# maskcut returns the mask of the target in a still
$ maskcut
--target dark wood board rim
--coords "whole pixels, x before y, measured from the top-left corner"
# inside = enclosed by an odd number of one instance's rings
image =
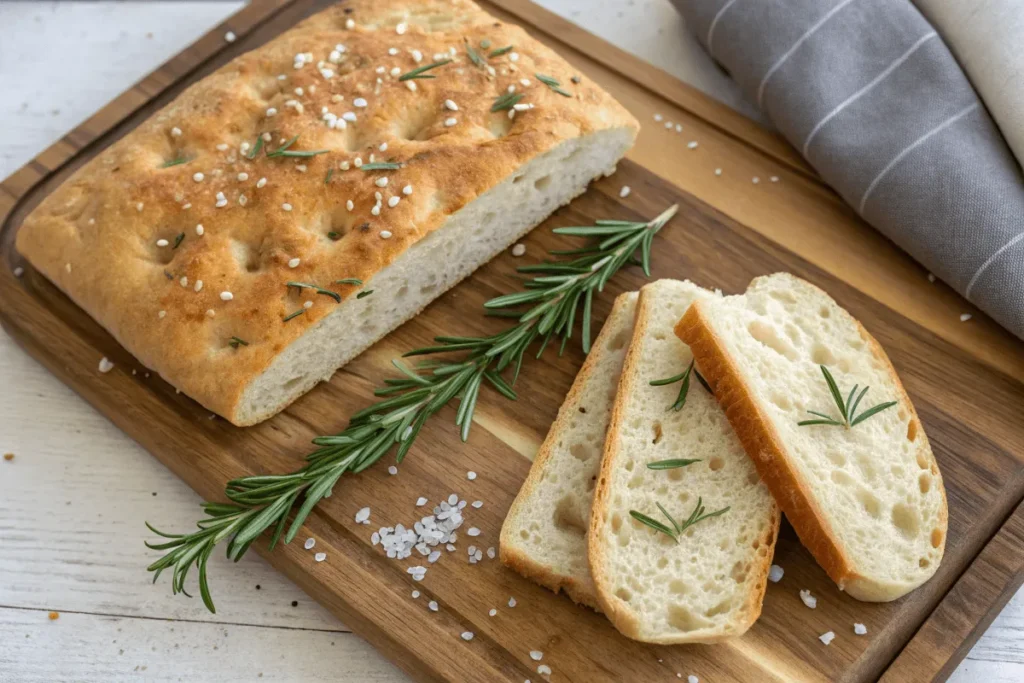
[[[255,0],[220,24],[34,158],[0,184],[0,224],[5,224],[20,202],[57,169],[89,151],[91,145],[102,139],[153,97],[186,78],[210,58],[231,47],[222,36],[229,29],[241,37],[288,9],[296,0]],[[526,0],[501,0],[491,3],[537,30],[554,36],[573,47],[585,50],[592,58],[656,94],[731,134],[730,122],[739,115],[688,86]],[[926,640],[927,633],[952,612],[964,617],[962,606],[956,602],[960,592],[991,581],[984,566],[989,549],[1019,539],[1024,521],[1024,506],[1017,506],[928,615],[904,650],[891,662],[886,676],[908,663],[919,648],[929,648],[934,659],[934,645]],[[945,664],[930,675],[939,680],[948,676],[1023,580],[1018,566],[1016,573],[1004,567],[1002,589],[991,594],[989,602],[970,612],[957,635],[957,646],[945,641]],[[774,134],[764,130],[764,137],[753,140],[733,134],[735,140],[774,158],[813,178],[813,172]],[[5,303],[18,285],[9,267],[0,269],[0,286]],[[21,343],[15,331],[20,322],[5,305],[0,311],[0,322]],[[330,606],[365,632],[374,626],[336,605]],[[424,672],[410,670],[414,663],[399,661],[400,667],[420,678]],[[604,47],[596,56],[588,47],[596,42]],[[378,642],[386,642],[389,634],[380,632]],[[61,361],[54,358],[45,363],[52,368]],[[290,563],[283,561],[273,563],[280,569]],[[96,125],[103,119],[110,121],[105,125]]]

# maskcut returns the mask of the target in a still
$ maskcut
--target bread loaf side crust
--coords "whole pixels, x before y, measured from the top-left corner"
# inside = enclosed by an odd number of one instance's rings
[[[356,277],[371,286],[372,277],[470,203],[564,141],[610,130],[638,131],[636,119],[588,78],[574,83],[575,69],[516,25],[501,23],[468,0],[349,0],[318,13],[258,49],[242,55],[185,90],[175,100],[83,166],[27,217],[17,235],[17,249],[41,272],[103,326],[144,365],[211,410],[237,422],[244,390],[289,346],[339,306],[328,296],[286,285],[292,280],[334,290],[348,306],[362,288],[336,280]],[[532,108],[508,119],[508,111],[490,112],[491,105],[512,84]],[[514,50],[475,65],[467,49],[486,39],[495,47],[514,45]],[[455,60],[428,72],[434,78],[399,81],[396,75],[448,58]],[[289,151],[328,151],[307,158],[266,157],[295,137]],[[572,97],[565,97],[535,78],[535,71],[554,77]],[[360,170],[359,163],[391,161],[403,165],[397,170]],[[262,135],[269,136],[253,159],[248,158]],[[345,125],[328,126],[328,114]],[[249,343],[230,347],[232,336]]]
[[[521,546],[519,540],[514,535],[514,523],[518,518],[523,508],[532,498],[534,489],[541,483],[545,462],[550,458],[559,438],[575,415],[582,391],[599,360],[598,355],[593,350],[604,348],[606,332],[610,334],[606,323],[592,345],[592,351],[586,358],[551,427],[535,458],[530,471],[510,509],[503,524],[500,536],[499,552],[502,563],[526,577],[555,592],[564,591],[576,604],[583,604],[596,610],[601,610],[592,581],[578,581],[575,577],[556,572],[533,558]],[[609,315],[608,320],[621,314],[621,310],[630,304],[634,293],[626,293],[618,296]]]

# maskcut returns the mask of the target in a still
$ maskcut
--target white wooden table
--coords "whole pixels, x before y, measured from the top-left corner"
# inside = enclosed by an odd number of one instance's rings
[[[393,682],[408,680],[394,666],[253,554],[232,568],[219,556],[210,569],[219,613],[210,616],[199,601],[171,596],[166,580],[153,587],[144,567],[156,556],[142,545],[149,537],[143,519],[173,530],[187,529],[199,515],[198,497],[154,459],[22,352],[6,335],[0,334],[0,452],[14,452],[13,461],[0,461],[0,681],[252,681],[261,678],[278,681]],[[57,138],[236,9],[241,2],[0,2],[0,178],[5,177]],[[749,114],[757,115],[691,39],[667,0],[540,0],[541,4]],[[1024,681],[1024,594],[1018,594],[977,644],[952,679],[957,682],[1006,683]]]

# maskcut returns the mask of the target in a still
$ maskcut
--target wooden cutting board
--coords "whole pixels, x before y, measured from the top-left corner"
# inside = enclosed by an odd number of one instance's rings
[[[405,571],[412,562],[387,560],[369,541],[373,528],[417,520],[416,497],[438,501],[452,492],[485,505],[465,515],[483,534],[471,542],[482,548],[496,546],[501,522],[583,357],[575,347],[559,359],[552,352],[524,367],[515,404],[490,391],[481,397],[469,443],[459,442],[450,407],[429,423],[396,477],[382,465],[344,480],[312,516],[300,538],[312,536],[329,559],[319,564],[298,542],[266,554],[268,560],[419,681],[543,681],[529,651],[542,650],[553,681],[666,681],[692,674],[704,681],[930,680],[947,676],[1024,577],[1024,346],[940,284],[929,283],[920,267],[855,218],[780,139],[668,76],[524,0],[504,0],[488,10],[526,26],[623,101],[647,125],[627,163],[532,233],[525,258],[501,255],[279,416],[254,428],[238,429],[217,418],[143,369],[94,322],[19,258],[12,245],[23,217],[68,174],[200,77],[327,3],[312,0],[263,0],[251,4],[74,130],[0,185],[0,322],[26,349],[203,495],[219,501],[226,480],[245,474],[286,472],[299,466],[313,436],[341,431],[348,415],[372,401],[372,390],[391,374],[390,359],[441,334],[493,334],[503,323],[481,315],[485,299],[517,289],[514,267],[541,259],[545,250],[579,243],[551,235],[551,227],[609,218],[650,218],[674,202],[682,209],[655,241],[654,277],[690,278],[701,284],[737,293],[756,275],[787,269],[823,287],[860,319],[887,349],[917,407],[942,469],[949,499],[949,534],[944,565],[924,587],[894,604],[857,603],[837,590],[784,525],[774,559],[787,573],[768,589],[762,617],[746,636],[723,645],[658,647],[636,644],[618,635],[601,616],[541,589],[491,560],[469,565],[466,536],[416,584]],[[617,276],[595,305],[595,318],[602,321],[615,294],[643,286],[643,273],[631,268]],[[684,126],[681,134],[651,122],[654,112]],[[352,517],[363,505],[372,507],[371,526],[357,525]],[[804,608],[797,593],[806,588],[818,597],[817,610]],[[117,363],[108,375],[96,372],[102,355]],[[830,629],[838,635],[827,648],[816,637]],[[853,636],[853,622],[867,624],[868,636]],[[212,575],[214,595],[230,574]],[[230,45],[222,40],[229,27],[239,38]],[[961,311],[975,314],[969,325],[958,321]],[[622,184],[634,189],[625,201],[618,196]],[[440,603],[437,614],[426,609],[428,599]],[[470,643],[459,638],[466,629],[477,635]]]

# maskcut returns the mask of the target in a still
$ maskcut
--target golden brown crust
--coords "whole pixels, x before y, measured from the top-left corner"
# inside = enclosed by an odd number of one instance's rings
[[[725,351],[725,344],[718,340],[709,323],[703,306],[698,301],[687,310],[674,329],[676,336],[690,346],[702,374],[709,383],[748,455],[803,544],[836,584],[855,598],[874,601],[895,599],[904,593],[880,598],[876,582],[857,574],[850,559],[844,552],[824,515],[810,494],[811,488],[789,462],[781,439],[742,381],[737,361]],[[940,517],[944,542],[947,520],[946,498],[940,475],[919,418],[887,355],[878,343],[859,322],[854,321],[876,357],[885,364],[900,394],[900,405],[909,410],[920,430],[921,439],[919,447],[931,462],[930,470],[942,491],[943,501]]]
[[[509,522],[519,518],[520,510],[532,497],[533,491],[541,482],[546,461],[551,457],[559,437],[575,417],[576,407],[580,400],[580,396],[600,358],[600,354],[605,347],[605,335],[612,333],[607,322],[623,314],[623,310],[629,305],[636,293],[623,293],[616,298],[605,324],[592,345],[592,352],[587,356],[538,452],[528,475],[507,514],[501,532],[499,548],[501,562],[524,576],[555,592],[562,590],[575,602],[601,611],[592,583],[580,582],[574,577],[552,571],[548,566],[538,562],[522,550]]]
[[[312,282],[350,298],[359,288],[333,283],[342,277],[368,280],[410,246],[531,159],[568,139],[609,128],[639,128],[634,118],[588,79],[573,83],[574,71],[563,59],[515,26],[499,22],[467,0],[353,0],[315,15],[259,49],[243,55],[186,90],[177,99],[84,166],[50,196],[25,221],[17,236],[18,251],[109,331],[145,365],[212,410],[233,419],[245,387],[265,370],[277,355],[337,306],[329,297],[285,286],[288,281]],[[534,108],[508,120],[507,112],[489,112],[492,102],[512,84]],[[427,64],[452,47],[456,61],[428,72],[437,78],[414,80],[416,92],[393,76]],[[492,48],[514,45],[514,51],[486,60],[494,73],[469,61],[464,38],[481,54],[480,41],[489,40]],[[264,154],[296,136],[293,150],[330,150],[309,158],[267,158]],[[372,153],[376,160],[403,163],[401,170],[364,172],[353,167],[357,156],[367,163]],[[266,132],[272,138],[253,161],[240,151]],[[555,77],[572,97],[564,97],[536,79],[535,71]],[[358,120],[332,129],[324,119],[324,110],[337,117],[352,111]],[[313,307],[286,324],[282,319],[308,301]],[[371,213],[378,190],[384,199],[378,217]],[[227,342],[235,335],[250,344],[232,349]],[[312,62],[295,67],[297,56],[312,53]],[[389,186],[380,189],[373,181],[386,176]],[[222,191],[227,205],[217,208],[217,193]],[[162,166],[182,157],[187,163]],[[330,56],[339,43],[346,51]]]

